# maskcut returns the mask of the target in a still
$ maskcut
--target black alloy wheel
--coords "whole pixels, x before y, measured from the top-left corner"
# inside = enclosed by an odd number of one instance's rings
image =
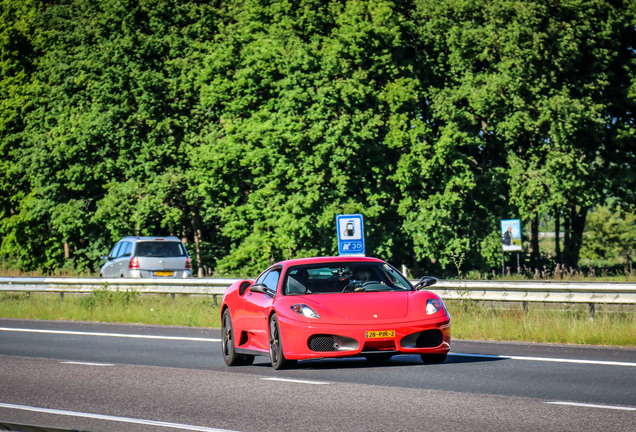
[[[222,341],[222,352],[225,363],[229,366],[249,365],[253,363],[254,359],[254,355],[237,354],[235,349],[234,338],[234,334],[232,325],[231,316],[229,309],[225,309],[222,316],[222,326],[221,331],[223,340]]]
[[[270,360],[272,367],[276,370],[283,369],[294,365],[298,362],[288,360],[284,357],[281,336],[280,327],[276,313],[270,317],[269,330],[270,337],[269,348]]]

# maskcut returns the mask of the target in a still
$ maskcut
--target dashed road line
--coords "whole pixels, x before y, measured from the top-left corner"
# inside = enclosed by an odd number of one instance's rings
[[[10,409],[33,412],[56,415],[76,417],[115,422],[132,424],[145,425],[156,427],[170,428],[190,431],[209,432],[240,432],[231,430],[191,425],[175,423],[133,418],[82,412],[53,409],[5,403],[0,403],[0,408]]]
[[[606,409],[617,410],[632,411],[636,411],[636,407],[616,406],[595,404],[560,401],[550,401],[544,403],[548,404],[568,406],[589,408]]]
[[[274,381],[290,383],[304,384],[313,385],[327,385],[331,383],[327,382],[320,381],[304,380],[295,379],[279,378],[269,377],[265,377],[260,379],[268,381]]]
[[[15,332],[37,333],[88,336],[111,337],[124,338],[166,340],[196,341],[199,342],[221,342],[221,339],[172,336],[145,335],[133,334],[110,333],[94,332],[86,332],[57,330],[35,329],[25,329],[0,327],[0,331]]]
[[[110,363],[103,363],[91,362],[71,361],[63,361],[62,364],[78,365],[89,366],[97,366],[102,367],[115,366],[114,364]]]
[[[560,363],[583,364],[610,366],[636,367],[636,363],[632,362],[605,361],[599,360],[570,359],[560,358],[541,357],[523,356],[490,355],[482,354],[458,353],[450,352],[448,356],[466,357],[490,359],[497,360],[518,360],[525,361],[548,362]]]

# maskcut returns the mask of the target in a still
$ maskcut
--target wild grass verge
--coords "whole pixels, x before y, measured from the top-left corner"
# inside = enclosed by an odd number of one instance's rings
[[[454,338],[465,339],[580,344],[636,347],[636,314],[633,305],[616,308],[597,306],[593,318],[587,305],[559,305],[529,304],[524,308],[522,304],[482,303],[470,300],[448,300],[446,304],[452,316],[452,334]],[[58,294],[42,293],[0,293],[0,317],[23,319],[60,320],[130,323],[220,328],[220,307],[211,296],[169,295],[150,295],[127,291],[97,290],[88,295],[67,294],[62,299]]]
[[[633,305],[613,307],[596,305],[593,315],[588,304],[573,304],[513,303],[484,303],[471,300],[449,300],[445,302],[452,316],[452,333],[454,338],[465,339],[538,342],[551,343],[600,345],[636,347],[636,312]]]
[[[39,293],[20,293],[0,294],[0,317],[9,318],[49,320],[60,320],[171,325],[198,327],[220,327],[220,310],[215,304],[212,296],[174,295],[142,295],[136,292],[122,291],[94,290],[91,294],[66,294],[62,299],[59,294]]]

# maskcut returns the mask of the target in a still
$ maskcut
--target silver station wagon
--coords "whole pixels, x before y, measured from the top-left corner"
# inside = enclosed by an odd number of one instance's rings
[[[100,277],[165,278],[186,278],[192,276],[192,270],[191,261],[184,244],[179,238],[173,236],[163,237],[137,237],[131,236],[122,238],[113,248],[109,255],[100,257],[106,261],[100,270]]]

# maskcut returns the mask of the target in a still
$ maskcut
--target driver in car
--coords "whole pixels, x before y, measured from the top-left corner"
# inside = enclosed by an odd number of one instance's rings
[[[354,273],[352,279],[359,282],[366,282],[370,280],[369,272],[366,270],[362,268],[358,268]]]
[[[348,285],[344,288],[343,292],[353,292],[364,291],[363,285],[370,280],[370,274],[366,269],[362,268],[357,268],[353,273],[349,280]]]

